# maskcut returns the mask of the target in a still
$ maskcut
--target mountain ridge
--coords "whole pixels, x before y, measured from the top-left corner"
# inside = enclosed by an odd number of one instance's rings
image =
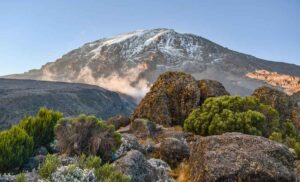
[[[265,83],[245,77],[247,73],[262,69],[295,76],[300,76],[300,66],[281,62],[269,61],[228,49],[200,36],[189,33],[179,33],[172,29],[158,28],[159,29],[141,30],[121,34],[87,43],[80,47],[69,52],[54,62],[50,62],[46,64],[40,69],[27,72],[23,74],[5,76],[8,78],[20,78],[44,80],[83,83],[97,85],[113,91],[118,91],[139,98],[143,97],[148,91],[151,85],[158,76],[160,74],[167,71],[183,71],[191,74],[197,79],[213,79],[222,82],[230,93],[237,95],[245,95],[249,94],[256,88]]]

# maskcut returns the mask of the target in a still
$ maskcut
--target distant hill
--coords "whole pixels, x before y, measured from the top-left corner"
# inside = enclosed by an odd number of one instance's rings
[[[168,71],[183,71],[192,75],[197,79],[212,79],[221,82],[231,94],[238,95],[250,95],[254,89],[264,84],[264,82],[254,79],[248,78],[245,74],[259,70],[265,70],[295,76],[300,76],[300,67],[296,65],[269,61],[257,58],[253,56],[237,52],[229,49],[196,35],[183,33],[179,33],[171,29],[159,28],[158,29],[140,30],[122,34],[88,43],[77,49],[71,51],[55,61],[44,65],[41,69],[32,70],[23,74],[6,76],[7,78],[30,79],[85,83],[97,85],[110,90],[124,93],[139,98],[143,97],[149,89],[151,85],[161,73]]]
[[[131,97],[95,86],[83,84],[78,84],[55,82],[27,80],[0,79],[0,130],[7,128],[12,124],[16,123],[26,116],[31,115],[36,115],[39,108],[44,106],[56,110],[63,112],[67,116],[72,116],[84,113],[88,115],[91,114],[104,119],[119,114],[130,115],[136,105],[134,101]]]

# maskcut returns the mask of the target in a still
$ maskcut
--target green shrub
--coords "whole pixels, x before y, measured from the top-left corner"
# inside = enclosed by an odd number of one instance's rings
[[[32,137],[28,136],[28,134],[22,129],[17,126],[13,126],[10,130],[4,131],[0,133],[0,172],[7,172],[22,165],[29,158],[33,151],[33,147],[34,145]]]
[[[15,181],[16,182],[25,182],[26,181],[25,178],[25,174],[23,173],[21,173],[17,175]]]
[[[269,137],[269,139],[280,143],[283,143],[283,138],[282,133],[278,132],[273,132]]]
[[[89,156],[87,157],[86,155],[82,154],[79,159],[79,167],[83,169],[95,169],[95,174],[98,180],[98,181],[105,182],[130,182],[130,178],[127,176],[119,172],[111,165],[107,163],[103,165],[100,163],[102,163],[100,157],[94,156]]]
[[[248,134],[258,135],[262,135],[268,137],[274,130],[278,129],[279,125],[279,116],[277,111],[271,107],[261,104],[256,98],[251,96],[247,97],[231,96],[220,96],[222,97],[217,97],[206,99],[202,106],[194,110],[188,117],[184,122],[184,126],[185,130],[194,132],[198,134],[206,136],[208,135],[221,134],[227,132],[240,132]]]
[[[115,150],[120,146],[121,142],[121,137],[119,133],[117,133],[112,125],[108,125],[102,121],[93,116],[85,116],[83,115],[76,118],[69,118],[61,119],[55,127],[55,131],[56,137],[58,141],[58,145],[62,152],[71,155],[78,155],[82,154],[91,155],[95,155],[100,156],[102,160],[107,161],[111,160],[112,155]]]
[[[20,127],[26,131],[29,135],[33,137],[34,141],[35,147],[43,146],[47,145],[54,140],[54,127],[59,119],[63,116],[61,113],[46,109],[47,108],[41,108],[38,113],[36,117],[32,117],[32,116],[26,118],[22,121],[19,124]]]
[[[55,170],[59,167],[61,163],[59,159],[56,155],[52,155],[48,154],[46,157],[45,161],[44,162],[40,167],[38,171],[39,175],[44,178],[47,179],[49,179],[50,178],[52,173],[56,171]]]

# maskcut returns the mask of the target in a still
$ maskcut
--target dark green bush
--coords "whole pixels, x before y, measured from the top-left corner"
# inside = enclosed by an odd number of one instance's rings
[[[279,116],[277,111],[271,107],[262,104],[254,97],[224,96],[219,97],[210,98],[205,101],[201,107],[194,110],[188,117],[184,122],[184,126],[185,130],[194,132],[201,135],[205,136],[209,135],[220,134],[227,132],[239,132],[256,135],[261,135],[267,137],[275,130],[279,128]]]
[[[70,155],[78,155],[82,154],[91,155],[95,155],[100,156],[102,160],[107,161],[111,160],[112,155],[115,150],[120,146],[121,142],[121,137],[119,133],[117,133],[112,125],[108,125],[102,121],[93,116],[83,116],[85,115],[74,118],[69,118],[61,119],[58,123],[55,128],[55,132],[59,147],[63,153]]]
[[[7,172],[20,166],[29,158],[32,153],[34,144],[33,141],[32,137],[31,137],[22,129],[17,126],[13,126],[10,130],[4,131],[0,133],[0,172]]]
[[[59,119],[61,119],[63,115],[61,113],[46,109],[47,108],[41,108],[38,113],[36,117],[32,117],[32,116],[26,118],[22,121],[18,125],[27,132],[29,136],[33,136],[34,142],[35,147],[43,146],[47,145],[52,141],[54,140],[54,127]]]

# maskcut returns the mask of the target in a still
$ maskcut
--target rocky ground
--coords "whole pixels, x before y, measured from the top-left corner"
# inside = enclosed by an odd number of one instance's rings
[[[299,173],[299,162],[294,152],[284,145],[260,136],[256,136],[233,132],[224,134],[204,137],[182,130],[183,122],[189,112],[200,105],[207,98],[229,94],[220,82],[208,80],[202,80],[198,81],[189,75],[183,73],[174,72],[161,75],[150,91],[137,107],[132,117],[116,116],[110,118],[106,121],[115,126],[122,137],[122,144],[115,153],[112,163],[119,171],[131,177],[131,182],[189,182],[195,182],[226,181],[230,182],[243,181],[297,181]],[[267,103],[283,111],[281,117],[291,119],[296,106],[295,102],[290,96],[267,87],[263,87],[256,90],[253,95],[259,98],[262,102]],[[41,147],[24,167],[24,170],[33,171],[26,173],[26,179],[34,181],[41,181],[35,170],[48,151]],[[76,158],[68,157],[61,155],[61,159],[65,165],[75,162]],[[11,181],[16,177],[11,175],[0,176],[0,181]],[[51,151],[59,152],[54,142]],[[282,106],[283,101],[286,105]]]

